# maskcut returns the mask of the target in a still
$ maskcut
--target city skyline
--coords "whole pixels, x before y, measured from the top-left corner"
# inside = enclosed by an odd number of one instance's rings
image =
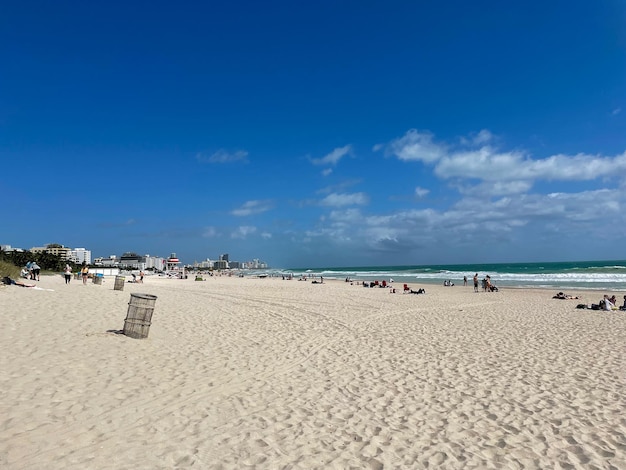
[[[124,251],[120,254],[116,254],[100,255],[94,256],[91,250],[81,247],[74,248],[55,242],[27,248],[0,243],[0,248],[4,251],[35,252],[46,251],[63,257],[68,255],[68,259],[79,264],[84,261],[88,264],[98,264],[98,260],[120,260],[127,256],[160,258],[166,260],[169,258],[178,256],[176,252],[170,252],[166,255],[159,254],[155,255],[146,252],[136,251]],[[236,264],[238,268],[241,265],[254,265],[258,268],[260,266],[267,269],[268,265],[262,258],[258,257],[245,260],[231,259],[230,253],[223,253],[214,258],[205,255],[202,259],[190,261],[186,260],[181,260],[181,264],[188,266],[205,263],[211,261],[219,261],[223,260]]]
[[[0,154],[3,164],[0,188],[6,197],[2,244],[36,246],[43,240],[63,240],[70,246],[86,246],[102,256],[128,251],[165,254],[174,251],[188,263],[215,251],[235,253],[242,259],[261,258],[277,268],[613,259],[622,257],[626,220],[626,102],[626,5],[621,2],[448,2],[427,5],[416,2],[319,2],[309,5],[270,1],[238,4],[142,5],[112,1],[103,6],[77,2],[8,3],[0,20],[3,72],[0,76]]]

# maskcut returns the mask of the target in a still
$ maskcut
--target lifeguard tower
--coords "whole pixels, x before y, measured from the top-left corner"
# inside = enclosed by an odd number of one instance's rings
[[[176,253],[171,253],[169,257],[165,262],[166,266],[166,272],[171,273],[176,273],[176,274],[180,273],[180,262],[176,255]]]

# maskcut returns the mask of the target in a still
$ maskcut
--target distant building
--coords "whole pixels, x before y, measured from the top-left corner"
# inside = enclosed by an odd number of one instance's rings
[[[197,269],[212,269],[214,266],[214,262],[207,258],[206,260],[199,262],[194,262],[193,267]]]
[[[125,252],[120,258],[119,266],[123,269],[130,269],[145,270],[145,259],[141,256],[133,252]]]
[[[2,244],[4,245],[0,245],[0,249],[5,252],[22,252],[25,251],[21,248],[17,248],[10,246],[12,245]]]
[[[258,259],[254,259],[251,261],[247,261],[249,262],[244,263],[244,267],[248,269],[267,269],[268,266],[267,263],[263,262]]]
[[[76,248],[69,251],[68,258],[67,258],[75,263],[80,264],[84,263],[87,264],[91,264],[92,259],[91,258],[91,251],[84,248]]]
[[[227,262],[228,264],[229,260],[229,254],[227,253],[225,254],[220,255],[219,259]]]
[[[220,270],[229,269],[229,264],[226,260],[220,259],[221,260],[216,260],[213,265],[213,269]]]
[[[159,257],[154,257],[147,254],[144,256],[145,264],[145,269],[153,269],[159,271],[166,271],[166,259]]]
[[[51,244],[44,247],[33,247],[29,250],[33,253],[49,253],[60,257],[64,260],[70,260],[70,255],[71,249],[60,245],[55,244]]]
[[[106,258],[102,257],[96,258],[94,259],[94,263],[96,266],[111,267],[115,267],[119,266],[120,262],[116,255],[111,255],[110,257]]]
[[[161,257],[154,257],[147,254],[143,256],[133,252],[127,252],[118,258],[115,254],[107,258],[96,258],[94,264],[98,266],[109,267],[116,267],[118,266],[124,269],[139,270],[145,270],[152,269],[162,271],[165,269],[165,259]]]

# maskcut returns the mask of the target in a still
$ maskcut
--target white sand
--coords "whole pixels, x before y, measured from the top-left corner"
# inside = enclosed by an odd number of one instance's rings
[[[472,287],[425,286],[427,295],[391,294],[385,289],[368,289],[336,281],[321,285],[277,279],[210,278],[204,282],[147,278],[145,284],[126,284],[123,292],[113,290],[113,277],[100,286],[75,280],[67,287],[61,276],[41,278],[40,286],[54,291],[10,287],[0,288],[0,469],[54,469],[289,468],[298,469],[327,468],[482,468],[505,469],[527,468],[626,469],[626,313],[575,310],[576,303],[597,303],[602,293],[576,292],[583,300],[552,300],[553,291],[515,290],[475,294]],[[139,341],[106,330],[122,330],[131,292],[158,295],[149,338]]]

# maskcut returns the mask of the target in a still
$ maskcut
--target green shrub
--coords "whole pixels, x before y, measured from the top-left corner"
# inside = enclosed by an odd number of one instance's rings
[[[21,269],[17,266],[16,266],[11,263],[4,261],[0,261],[0,278],[7,276],[13,279],[18,279],[20,274]]]

